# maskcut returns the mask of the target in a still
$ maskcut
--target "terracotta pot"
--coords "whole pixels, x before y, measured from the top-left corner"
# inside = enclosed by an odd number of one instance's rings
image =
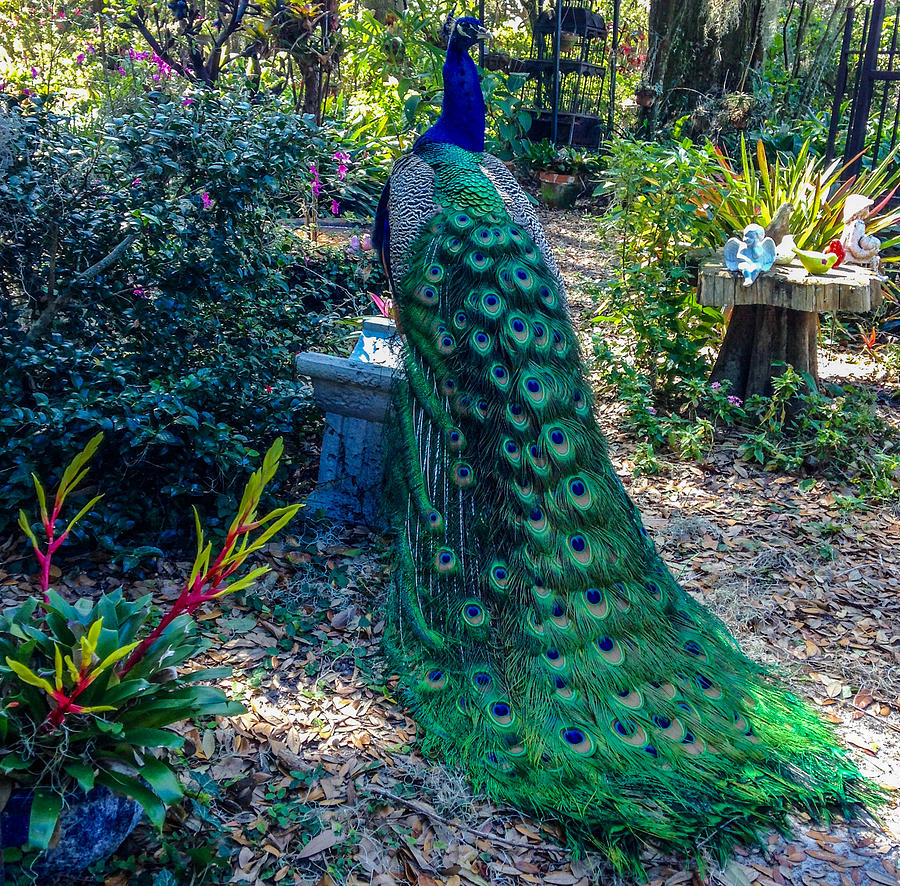
[[[541,184],[541,197],[548,205],[560,208],[571,206],[574,202],[580,189],[577,177],[571,174],[544,171],[537,174]]]

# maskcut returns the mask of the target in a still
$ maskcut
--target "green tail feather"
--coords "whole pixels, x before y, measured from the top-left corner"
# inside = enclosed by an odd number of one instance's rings
[[[387,645],[407,700],[426,730],[425,749],[463,767],[475,785],[497,799],[564,823],[573,842],[595,844],[621,872],[641,873],[640,853],[649,843],[696,858],[700,847],[722,860],[736,841],[754,842],[762,830],[787,828],[786,814],[797,807],[818,815],[877,798],[824,723],[744,655],[719,621],[686,594],[666,569],[608,460],[604,439],[592,415],[589,387],[558,288],[527,233],[511,220],[473,155],[444,145],[425,157],[436,169],[436,202],[444,207],[416,242],[396,298],[406,339],[407,378],[398,391],[389,482],[398,552]]]

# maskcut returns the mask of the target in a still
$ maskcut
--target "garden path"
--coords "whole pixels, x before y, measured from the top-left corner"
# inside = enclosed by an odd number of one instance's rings
[[[415,749],[416,725],[391,694],[395,683],[380,657],[380,604],[388,573],[387,543],[376,534],[309,522],[266,552],[275,570],[252,594],[204,614],[202,624],[212,643],[205,663],[234,666],[233,689],[249,708],[246,715],[205,728],[186,728],[191,770],[220,784],[199,783],[210,799],[204,817],[191,810],[169,827],[169,848],[204,845],[219,823],[232,853],[221,879],[210,869],[208,882],[263,884],[466,886],[542,884],[585,886],[611,880],[595,856],[575,859],[554,840],[557,830],[472,795],[458,774],[422,759]],[[662,476],[634,478],[632,442],[621,431],[617,404],[606,401],[600,410],[616,469],[639,506],[663,556],[690,593],[717,612],[751,655],[780,668],[793,688],[835,726],[865,772],[894,790],[882,822],[818,823],[797,815],[792,838],[769,835],[760,850],[741,850],[724,871],[711,867],[706,880],[673,860],[647,854],[652,886],[708,882],[739,886],[900,886],[900,523],[896,509],[842,512],[828,483],[801,493],[796,478],[763,471],[738,459],[735,444],[725,440],[703,463],[671,462]],[[579,324],[591,316],[586,279],[602,279],[607,263],[596,249],[593,222],[571,211],[546,218]],[[150,832],[142,829],[122,847],[123,869],[106,877],[105,886],[125,886],[132,881],[127,868],[172,868]],[[186,563],[163,563],[162,577],[133,584],[132,592],[175,593]],[[869,370],[838,353],[824,371],[852,372],[864,382]],[[4,593],[25,590],[25,581],[0,571]],[[74,595],[86,580],[76,572],[58,578]]]

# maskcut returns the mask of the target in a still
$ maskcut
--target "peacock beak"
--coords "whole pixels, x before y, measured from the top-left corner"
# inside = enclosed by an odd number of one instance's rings
[[[479,26],[476,32],[475,37],[476,41],[487,41],[492,39],[492,33],[482,26]]]

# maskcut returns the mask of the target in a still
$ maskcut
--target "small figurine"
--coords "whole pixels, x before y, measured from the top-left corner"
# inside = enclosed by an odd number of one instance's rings
[[[865,233],[865,222],[869,215],[869,209],[873,201],[863,195],[849,194],[845,200],[843,212],[844,227],[840,240],[845,253],[845,260],[847,264],[869,265],[873,271],[878,271],[881,240]]]
[[[806,250],[801,250],[795,247],[794,252],[799,258],[801,263],[808,273],[814,275],[824,275],[835,265],[838,260],[838,255],[833,252],[822,252]]]
[[[846,257],[844,248],[841,243],[840,239],[832,239],[823,251],[826,253],[833,253],[839,257],[832,267],[837,268],[842,264]]]
[[[793,261],[795,256],[794,251],[796,245],[792,234],[785,234],[776,246],[776,253],[774,263],[781,266],[789,265]]]
[[[744,228],[742,240],[735,237],[729,238],[724,248],[724,261],[729,271],[744,275],[743,286],[751,286],[761,272],[769,270],[774,263],[776,250],[774,241],[770,237],[766,237],[764,229],[759,224],[751,223]]]
[[[777,248],[789,234],[789,225],[791,217],[793,213],[793,205],[787,201],[779,206],[765,230],[765,235],[772,238]]]

